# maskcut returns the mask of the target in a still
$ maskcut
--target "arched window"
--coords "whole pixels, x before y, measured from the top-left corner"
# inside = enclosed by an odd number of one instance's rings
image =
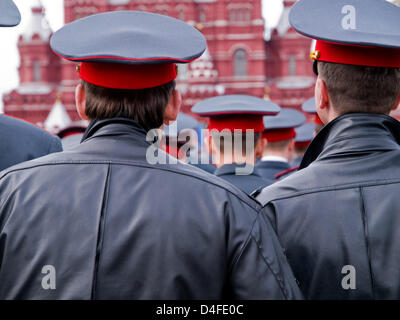
[[[289,58],[289,75],[292,76],[296,76],[297,72],[296,59],[295,55],[290,55]]]
[[[233,9],[231,9],[229,13],[230,13],[230,22],[235,22],[236,18],[236,11]]]
[[[201,9],[199,15],[199,20],[201,23],[205,23],[207,21],[207,17],[206,13],[204,9]]]
[[[243,10],[239,9],[238,11],[237,9],[237,20],[240,22],[244,21],[243,20]]]
[[[39,82],[41,81],[41,77],[40,62],[38,61],[34,61],[33,64],[33,81],[35,82]]]
[[[248,22],[252,21],[251,20],[251,14],[250,9],[246,9],[245,12],[245,20]]]
[[[178,19],[184,21],[185,21],[185,12],[183,8],[179,10],[178,13]]]
[[[188,65],[186,64],[179,64],[178,67],[178,80],[187,80],[188,76]]]
[[[247,76],[247,67],[248,69],[247,62],[247,55],[246,51],[242,49],[239,49],[235,51],[234,56],[234,76],[237,77],[242,77]]]

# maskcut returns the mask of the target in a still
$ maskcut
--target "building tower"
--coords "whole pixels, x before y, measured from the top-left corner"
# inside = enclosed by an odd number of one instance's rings
[[[310,58],[312,40],[303,36],[298,33],[290,26],[289,19],[289,13],[291,7],[297,0],[284,0],[284,8],[278,24],[272,31],[271,37],[270,41],[266,42],[266,70],[268,85],[266,89],[269,93],[270,99],[277,103],[282,107],[294,108],[299,109],[303,102],[314,95],[315,76],[312,70],[312,61]]]
[[[159,13],[183,20],[200,30],[207,40],[208,48],[204,56],[200,60],[187,65],[181,65],[177,83],[183,94],[183,111],[188,112],[197,101],[216,95],[227,94],[245,94],[261,97],[265,96],[285,107],[297,108],[312,95],[315,78],[312,73],[309,56],[311,41],[295,32],[290,26],[288,20],[289,10],[295,1],[289,0],[284,1],[284,10],[278,26],[273,30],[270,42],[264,39],[265,28],[262,13],[262,0],[70,0],[64,0],[65,24],[92,14],[115,10],[135,10]],[[20,86],[8,94],[4,95],[4,109],[6,113],[23,118],[43,126],[60,92],[61,102],[72,122],[78,121],[79,117],[75,109],[75,88],[79,81],[76,69],[77,63],[73,63],[57,57],[50,49],[49,42],[51,31],[46,22],[43,7],[39,0],[33,0],[32,21],[20,38],[18,44],[21,60],[19,71],[20,77]]]
[[[18,48],[20,55],[20,63],[19,70],[20,84],[18,88],[4,97],[5,107],[5,113],[11,115],[27,119],[35,123],[42,123],[49,111],[51,105],[55,102],[57,88],[60,81],[60,59],[50,50],[49,41],[52,32],[46,20],[44,8],[39,0],[35,0],[32,7],[32,16],[28,26],[20,36],[18,42]]]

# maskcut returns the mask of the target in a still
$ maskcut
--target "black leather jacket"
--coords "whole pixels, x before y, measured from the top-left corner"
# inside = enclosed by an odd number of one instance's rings
[[[228,164],[224,165],[216,170],[214,174],[219,177],[227,181],[238,188],[246,193],[246,194],[251,195],[256,192],[270,185],[275,182],[273,180],[269,180],[262,178],[254,167],[252,173],[248,175],[240,175],[236,173],[236,168],[242,168],[245,166],[242,164],[235,164]]]
[[[224,298],[247,299],[292,299],[302,297],[271,226],[259,214],[261,206],[227,183],[197,168],[181,163],[175,165],[149,164],[145,156],[150,145],[146,140],[146,133],[132,121],[124,119],[112,119],[95,123],[88,130],[81,145],[69,151],[52,155],[11,168],[0,175],[0,299],[217,299]],[[44,277],[50,275],[49,266],[54,267],[56,274],[56,288],[52,290],[50,279]]]
[[[0,171],[22,162],[28,161],[37,158],[56,152],[62,152],[62,147],[61,142],[59,138],[52,135],[46,131],[27,122],[11,117],[4,115],[0,115]]]
[[[400,137],[400,123],[387,115],[349,114],[336,119],[324,128],[313,141],[304,158],[299,172],[272,186],[263,190],[258,199],[265,207],[265,213],[272,221],[295,275],[306,298],[317,299],[400,299],[400,293]]]
[[[256,169],[258,173],[262,176],[262,178],[266,179],[270,181],[276,181],[276,175],[280,173],[289,169],[290,169],[290,167],[289,163],[278,161],[262,161],[260,160],[256,165]]]

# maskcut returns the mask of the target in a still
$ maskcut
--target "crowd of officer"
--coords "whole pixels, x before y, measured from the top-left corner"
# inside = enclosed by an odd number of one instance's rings
[[[108,12],[89,16],[66,25],[53,35],[50,42],[52,50],[62,58],[79,64],[79,81],[75,94],[77,112],[90,126],[64,128],[56,137],[27,122],[4,115],[0,116],[0,287],[0,299],[340,299],[400,299],[400,201],[397,193],[400,189],[400,123],[389,115],[400,105],[400,8],[382,0],[299,0],[291,9],[289,20],[296,31],[317,41],[311,55],[317,77],[315,96],[305,102],[301,111],[281,107],[271,101],[246,95],[227,95],[206,99],[193,106],[192,111],[200,120],[180,112],[182,97],[176,88],[177,64],[189,63],[202,55],[206,48],[206,39],[198,30],[183,22],[163,15],[133,11]],[[12,0],[0,1],[0,27],[15,27],[22,18]],[[371,21],[380,27],[371,33]]]

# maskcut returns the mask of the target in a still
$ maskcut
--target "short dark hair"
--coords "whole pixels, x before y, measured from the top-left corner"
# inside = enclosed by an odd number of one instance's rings
[[[308,147],[309,146],[301,147],[295,146],[296,147],[294,149],[295,153],[299,154],[303,154],[307,151]]]
[[[225,143],[226,142],[232,147],[232,151],[241,152],[242,155],[245,155],[247,151],[247,143],[248,135],[245,131],[240,133],[238,132],[233,132],[225,137],[222,133],[218,133],[214,134],[211,132],[212,139],[215,145],[218,149],[221,154],[225,153],[231,150],[225,150],[227,147]],[[254,132],[253,139],[254,147],[256,146],[261,137],[262,133],[258,132]],[[238,141],[237,139],[241,139],[241,150],[235,150],[235,140]]]
[[[163,123],[164,113],[174,89],[176,85],[175,80],[161,86],[145,89],[136,90],[112,89],[98,86],[82,81],[86,96],[86,115],[91,120],[100,120],[119,117],[127,118],[135,121],[146,130],[149,130],[161,127]]]
[[[348,65],[323,62],[318,62],[318,71],[319,75],[326,83],[330,97],[336,110],[340,115],[348,113],[370,113],[389,114],[392,108],[395,104],[400,94],[400,68],[388,68]]]
[[[295,138],[290,138],[292,139],[287,139],[282,141],[274,142],[268,142],[266,146],[266,150],[278,152],[286,151],[285,150],[294,139]]]

